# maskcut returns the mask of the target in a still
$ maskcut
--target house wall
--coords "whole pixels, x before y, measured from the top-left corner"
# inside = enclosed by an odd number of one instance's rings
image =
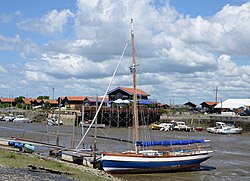
[[[115,91],[111,94],[109,94],[109,99],[110,101],[114,101],[118,99],[127,100],[132,99],[132,96],[123,91],[118,89],[118,90]]]

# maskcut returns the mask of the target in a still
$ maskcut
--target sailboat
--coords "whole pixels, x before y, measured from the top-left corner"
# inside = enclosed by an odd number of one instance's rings
[[[211,147],[204,144],[208,141],[206,140],[183,140],[149,141],[143,141],[139,140],[139,128],[137,111],[137,98],[136,75],[136,64],[135,55],[134,40],[133,19],[131,19],[131,31],[132,53],[132,67],[131,67],[133,74],[133,100],[134,104],[133,109],[134,116],[133,116],[135,136],[135,144],[134,150],[127,151],[123,152],[109,152],[107,151],[102,153],[102,166],[104,170],[109,173],[140,173],[159,172],[175,170],[184,169],[200,166],[200,164],[210,158],[213,151]]]

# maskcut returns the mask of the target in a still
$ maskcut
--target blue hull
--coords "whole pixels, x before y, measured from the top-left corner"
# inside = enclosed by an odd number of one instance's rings
[[[112,173],[137,173],[156,172],[171,171],[187,169],[199,166],[200,164],[210,158],[211,157],[205,157],[207,158],[188,160],[177,161],[157,162],[146,162],[126,161],[121,161],[107,160],[103,160],[102,162],[102,166],[108,170],[107,172]],[[109,171],[109,168],[116,168],[114,169],[110,169]]]

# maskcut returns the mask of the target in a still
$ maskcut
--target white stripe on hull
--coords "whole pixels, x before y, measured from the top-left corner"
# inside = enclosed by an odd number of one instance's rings
[[[103,165],[103,169],[107,172],[114,173],[140,173],[168,171],[182,169],[189,169],[200,165],[200,163],[212,156],[208,154],[197,154],[185,156],[174,156],[162,157],[164,156],[155,157],[135,156],[131,156],[123,155],[125,156],[119,155],[106,155],[104,154],[102,158],[103,162],[108,161],[120,162],[124,167],[120,166],[116,167]],[[152,163],[159,164],[159,166],[147,167],[142,166],[129,168],[123,164],[127,162],[130,166],[133,162],[137,164],[140,163],[143,165],[151,162]],[[197,162],[196,160],[202,160],[199,162],[200,161]],[[180,163],[183,162],[185,163]]]
[[[123,156],[107,156],[105,154],[102,158],[102,160],[122,161],[127,161],[144,162],[166,162],[177,161],[181,161],[197,159],[201,159],[209,157],[211,157],[207,154],[204,155],[200,155],[182,156],[164,157],[139,157]]]

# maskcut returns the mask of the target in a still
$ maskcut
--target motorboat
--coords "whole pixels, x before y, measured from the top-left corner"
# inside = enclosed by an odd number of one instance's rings
[[[18,115],[14,118],[13,122],[16,122],[27,123],[31,122],[30,119],[29,119],[25,117],[23,116],[25,115]]]
[[[243,129],[239,127],[236,128],[233,124],[227,124],[223,122],[216,122],[216,126],[215,133],[228,134],[240,134]]]
[[[176,121],[178,122],[173,122],[174,125],[173,130],[184,131],[194,131],[194,128],[192,128],[186,125],[186,123],[182,121]]]
[[[47,118],[47,124],[50,126],[54,126],[58,125],[58,118],[56,117],[50,117],[52,118]],[[61,119],[60,121],[60,125],[63,125],[63,121]]]
[[[164,123],[164,127],[161,128],[160,131],[169,131],[173,130],[173,126],[174,127],[173,123]]]
[[[216,127],[213,127],[207,128],[207,131],[211,133],[222,134],[239,134],[241,133],[243,129],[239,127],[236,127],[232,124],[227,124],[223,122],[216,122]]]
[[[164,130],[164,129],[169,127],[174,124],[170,123],[153,123],[152,125],[151,123],[151,128],[154,130]]]
[[[93,125],[90,124],[94,121],[92,120],[87,120],[89,121],[84,121],[82,126],[82,121],[81,123],[80,121],[79,126],[82,127],[83,126],[84,127],[89,127],[91,125],[91,128],[97,127],[98,128],[105,128],[106,125],[104,124],[91,124]]]
[[[207,132],[212,133],[214,133],[216,128],[217,127],[209,127],[205,130],[207,130]]]
[[[4,121],[10,121],[11,122],[16,118],[11,114],[7,116],[5,116],[1,119]]]

